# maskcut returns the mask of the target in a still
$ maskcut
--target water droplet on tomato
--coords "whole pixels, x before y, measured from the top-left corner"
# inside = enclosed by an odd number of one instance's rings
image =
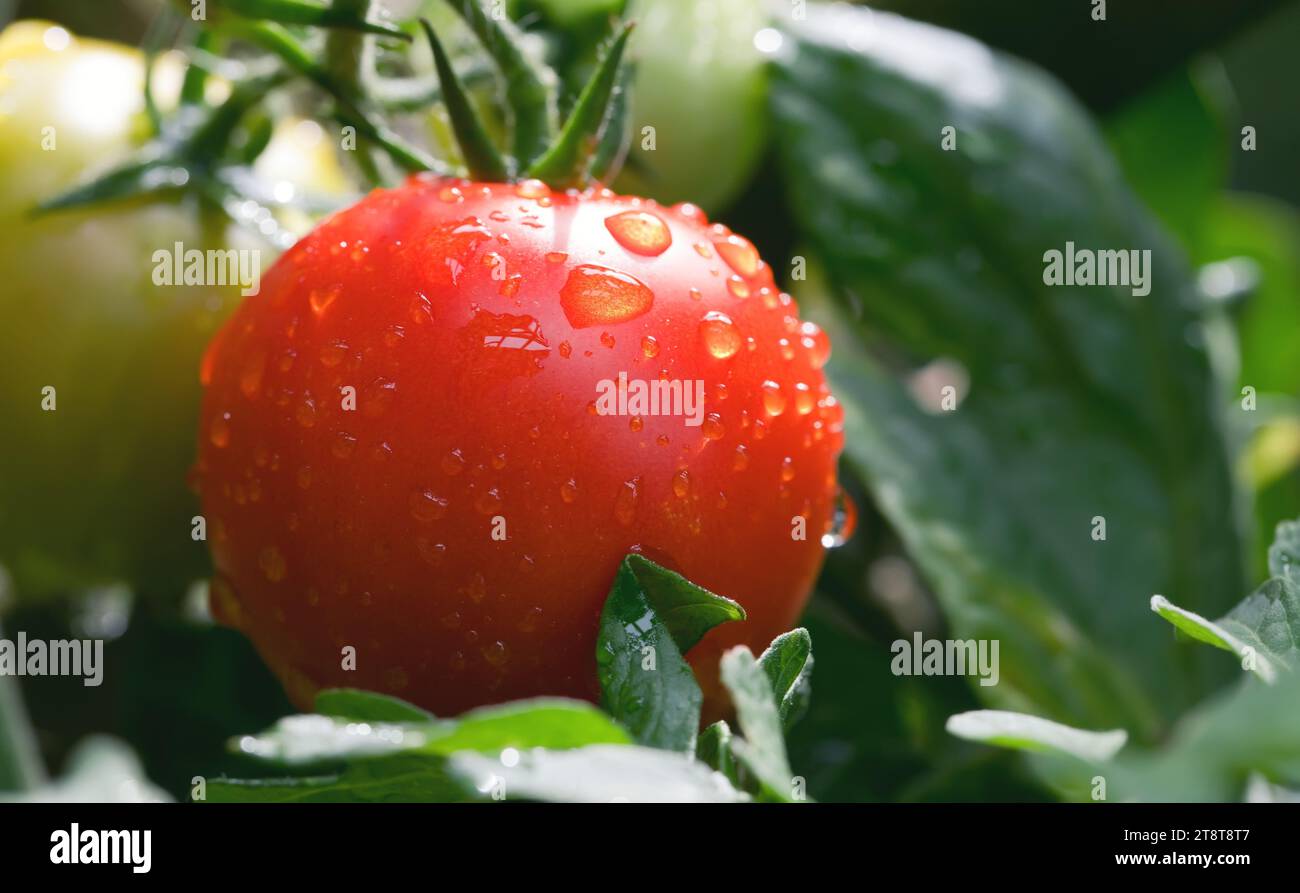
[[[654,298],[653,292],[641,281],[625,273],[597,265],[584,264],[571,270],[560,294],[562,308],[570,323],[577,329],[602,324],[620,323],[642,315],[651,308]]]
[[[727,284],[728,289],[733,296],[737,298],[742,299],[749,297],[750,293],[749,287],[741,277],[734,275],[728,277]]]
[[[614,510],[616,519],[625,526],[630,524],[634,520],[639,494],[639,477],[625,482],[620,488],[616,497]]]
[[[266,357],[264,352],[258,350],[247,359],[240,374],[239,387],[244,396],[249,399],[254,399],[260,390],[263,378]]]
[[[360,400],[360,405],[363,415],[369,418],[377,418],[385,413],[392,404],[395,396],[396,382],[384,379],[376,379],[368,385]]]
[[[283,580],[288,572],[284,557],[276,546],[267,546],[261,552],[259,558],[259,566],[267,580],[273,583],[277,583]]]
[[[504,667],[509,662],[509,654],[508,649],[504,642],[497,640],[482,648],[482,653],[486,662],[499,669]]]
[[[821,541],[823,547],[829,549],[841,546],[851,537],[856,527],[857,513],[857,508],[850,496],[841,488],[837,487],[833,512],[826,531],[822,534]]]
[[[345,459],[350,457],[355,449],[356,441],[356,437],[345,432],[341,431],[337,433],[331,446],[331,451],[334,456],[340,459]]]
[[[699,326],[699,334],[708,352],[715,358],[726,359],[736,355],[742,343],[741,334],[729,316],[719,311],[711,311],[705,315]]]
[[[502,500],[499,492],[496,488],[492,488],[485,491],[479,495],[475,502],[475,506],[477,511],[484,515],[492,515],[497,513],[500,509],[502,504]]]
[[[743,277],[752,277],[757,273],[761,261],[758,252],[749,240],[737,235],[730,235],[725,238],[714,242],[714,246],[718,253],[730,267]]]
[[[816,402],[815,397],[806,383],[800,382],[795,383],[795,403],[796,409],[799,415],[807,415],[814,409]]]
[[[803,322],[800,328],[801,338],[801,346],[808,350],[810,363],[814,369],[820,369],[824,367],[830,356],[831,348],[828,336],[815,322]]]
[[[576,501],[578,494],[578,489],[576,483],[572,478],[568,480],[560,486],[560,494],[563,502],[570,505]]]
[[[659,346],[657,340],[652,336],[647,335],[642,338],[642,353],[648,358],[652,358],[658,355],[659,351]]]
[[[769,416],[779,416],[784,412],[786,405],[786,398],[781,392],[779,384],[771,380],[765,380],[761,386],[763,406]]]
[[[534,606],[524,613],[517,625],[518,630],[525,633],[532,632],[536,630],[543,616],[543,612],[542,608]]]
[[[721,439],[725,434],[725,427],[723,426],[719,413],[712,412],[707,414],[701,426],[701,430],[703,435],[706,439],[711,441]]]
[[[605,220],[605,226],[617,242],[628,251],[642,256],[656,256],[662,254],[671,245],[672,239],[670,230],[663,220],[651,212],[640,210],[631,210],[612,215]]]
[[[544,255],[545,260],[550,263],[563,263],[568,257],[566,252],[549,252]]]
[[[433,316],[431,303],[428,297],[418,291],[412,301],[409,311],[409,316],[413,323],[417,324],[423,324],[432,321]]]
[[[310,428],[315,426],[317,413],[315,402],[309,394],[304,394],[301,399],[297,407],[295,415],[299,425],[304,428]]]
[[[409,496],[408,503],[411,515],[416,521],[427,522],[437,520],[445,515],[448,504],[448,500],[437,495],[429,489],[415,490]]]
[[[782,461],[780,475],[782,482],[788,482],[794,479],[795,471],[792,457],[785,457]]]
[[[445,544],[439,543],[434,543],[425,538],[421,537],[416,539],[416,549],[422,559],[427,563],[433,566],[437,566],[441,564],[446,552],[446,548]]]
[[[689,474],[686,469],[680,469],[674,476],[672,480],[672,488],[675,495],[679,498],[685,498],[689,495],[690,489],[690,483]]]
[[[740,443],[736,448],[733,463],[734,470],[739,471],[743,471],[748,467],[749,461],[749,454],[746,446]]]
[[[551,193],[550,187],[542,181],[537,179],[525,179],[516,184],[515,193],[518,197],[533,199],[548,197]]]
[[[224,448],[230,443],[230,432],[229,425],[230,413],[226,412],[214,419],[210,427],[209,439],[212,445],[219,448]]]
[[[338,297],[342,286],[335,285],[327,289],[312,289],[309,293],[309,304],[314,316],[320,317]]]
[[[465,466],[465,460],[462,453],[459,449],[454,449],[442,457],[441,464],[442,469],[447,475],[454,476],[460,474],[463,470]]]

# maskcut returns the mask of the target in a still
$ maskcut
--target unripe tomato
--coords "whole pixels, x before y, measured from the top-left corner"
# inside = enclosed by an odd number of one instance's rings
[[[323,224],[284,255],[214,340],[203,363],[204,395],[197,473],[217,574],[211,591],[214,616],[246,632],[301,706],[319,686],[355,686],[396,694],[446,716],[485,703],[543,694],[594,698],[597,620],[622,557],[636,551],[742,603],[749,619],[716,628],[691,654],[707,695],[714,696],[720,649],[741,641],[759,650],[797,619],[819,568],[837,494],[834,465],[842,442],[841,413],[822,376],[829,346],[821,330],[803,322],[749,242],[708,221],[692,205],[671,208],[605,191],[553,193],[541,183],[482,184],[419,175],[395,190],[380,190]],[[678,384],[704,397],[693,420],[670,398],[655,412],[605,401],[622,372],[630,382]]]
[[[204,549],[191,539],[191,521],[198,507],[184,485],[200,394],[193,370],[210,335],[239,298],[239,287],[154,286],[154,252],[181,242],[189,249],[258,248],[268,266],[274,254],[267,243],[241,236],[220,217],[201,218],[190,204],[138,201],[29,218],[31,206],[75,185],[82,177],[120,163],[144,138],[142,55],[114,44],[80,39],[49,22],[22,21],[0,34],[0,350],[6,372],[0,376],[0,468],[0,560],[14,576],[19,597],[122,579],[172,591],[204,571]],[[271,165],[286,155],[276,147],[295,141],[293,182],[332,186],[325,148],[305,149],[293,124],[283,126],[265,157]],[[176,58],[166,57],[155,68],[160,93],[175,95],[181,73]]]
[[[629,161],[615,187],[668,202],[689,201],[710,211],[720,210],[744,188],[761,159],[766,123],[765,59],[754,44],[755,36],[768,22],[766,5],[750,0],[633,0],[628,13],[638,22],[631,49],[635,64],[631,101],[633,132]]]
[[[629,90],[632,126],[629,162],[613,185],[617,189],[667,202],[688,201],[711,212],[722,210],[747,185],[759,162],[765,144],[766,108],[765,58],[755,45],[755,35],[769,23],[770,13],[765,4],[749,0],[534,0],[518,11],[522,17],[535,5],[561,28],[573,28],[606,20],[625,9],[629,19],[636,22],[629,53],[635,64]]]

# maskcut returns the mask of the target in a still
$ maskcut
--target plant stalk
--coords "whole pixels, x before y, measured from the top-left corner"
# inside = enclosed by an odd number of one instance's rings
[[[21,697],[17,679],[8,675],[0,675],[0,791],[20,791],[29,790],[45,782],[46,776],[33,730]],[[0,639],[4,630],[0,627]]]

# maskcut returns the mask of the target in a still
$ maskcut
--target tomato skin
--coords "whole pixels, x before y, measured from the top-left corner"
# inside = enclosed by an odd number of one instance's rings
[[[776,289],[769,268],[735,240],[753,275],[740,278],[713,246],[730,236],[691,207],[672,209],[602,191],[551,195],[538,184],[474,184],[419,175],[398,189],[377,191],[320,226],[281,258],[209,347],[197,473],[216,569],[211,601],[215,617],[246,632],[303,708],[319,686],[354,686],[397,694],[445,716],[486,703],[544,694],[595,698],[596,623],[621,558],[635,550],[744,605],[750,619],[715,629],[691,654],[710,701],[717,704],[716,665],[721,648],[741,641],[757,651],[796,620],[822,561],[820,537],[833,515],[841,416],[819,370],[827,349],[815,327],[801,329],[793,303]],[[680,415],[608,416],[595,411],[599,380],[632,378],[702,380],[708,420],[694,428]],[[635,279],[652,294],[652,304],[626,301],[626,317],[590,325],[577,289],[593,266]],[[657,255],[628,251],[606,221],[627,210],[647,212],[665,225],[672,244]],[[701,324],[710,312],[727,314],[741,340],[722,339],[724,360],[708,350]],[[787,407],[776,417],[765,410],[763,383],[778,382]],[[598,314],[630,294],[616,290],[585,309]],[[792,539],[792,518],[807,517],[807,539]],[[356,648],[355,670],[343,669],[346,646]],[[347,387],[355,388],[355,409],[344,409]]]
[[[174,599],[208,568],[204,547],[190,537],[198,504],[185,485],[201,393],[193,368],[209,338],[239,300],[239,287],[154,286],[154,252],[181,242],[188,248],[246,248],[260,250],[267,266],[274,254],[265,243],[234,229],[222,216],[200,216],[190,202],[130,201],[30,218],[31,206],[125,160],[145,137],[142,90],[144,68],[141,54],[123,46],[75,37],[49,22],[20,21],[0,34],[0,351],[6,370],[0,377],[0,469],[0,561],[13,576],[18,598],[29,599],[122,579]],[[182,74],[176,57],[165,55],[154,68],[161,102],[173,101]],[[297,175],[279,178],[323,184],[319,154],[302,151],[292,153]],[[266,157],[283,157],[291,141],[292,124],[274,141]],[[46,387],[53,388],[54,411],[44,408]]]

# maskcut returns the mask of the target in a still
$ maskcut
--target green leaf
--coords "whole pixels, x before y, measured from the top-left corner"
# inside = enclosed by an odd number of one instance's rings
[[[1300,784],[1300,702],[1300,674],[1289,673],[1270,686],[1248,677],[1236,688],[1211,698],[1178,723],[1167,746],[1157,752],[1126,752],[1103,770],[1109,783],[1108,798],[1168,802],[1204,802],[1241,800],[1248,777],[1254,773],[1291,789]]]
[[[1285,578],[1296,584],[1300,584],[1300,521],[1285,521],[1277,525],[1274,540],[1268,551],[1269,570],[1273,576]]]
[[[1092,762],[1100,762],[1112,758],[1126,743],[1127,735],[1122,729],[1103,732],[1082,730],[1026,714],[992,710],[978,710],[955,715],[949,718],[947,728],[950,733],[960,738],[1028,751],[1054,751]]]
[[[710,629],[722,622],[744,619],[744,610],[731,600],[713,594],[641,556],[633,554],[624,558],[601,614],[596,653],[602,706],[630,731],[639,744],[667,749],[689,751],[694,745],[698,731],[702,694],[684,654]]]
[[[499,799],[521,799],[560,802],[741,802],[750,798],[733,787],[727,779],[686,755],[648,747],[597,745],[568,751],[541,750],[520,754],[514,766],[474,753],[455,754],[449,761],[449,770],[478,792]]]
[[[269,778],[211,780],[207,787],[206,802],[370,802],[374,801],[439,802],[473,799],[475,794],[447,774],[446,759],[450,754],[474,751],[502,756],[508,749],[548,748],[558,750],[596,745],[628,745],[628,733],[589,703],[544,697],[477,709],[452,720],[438,720],[398,699],[354,690],[332,690],[319,695],[317,707],[334,715],[302,715],[283,718],[267,733],[239,738],[233,745],[240,752],[291,774]],[[311,774],[293,775],[308,770]]]
[[[814,664],[811,649],[811,637],[806,629],[798,628],[777,637],[758,659],[758,664],[768,678],[777,702],[782,726],[786,730],[790,729],[806,711],[811,695],[811,676]]]
[[[272,803],[309,802],[457,802],[474,799],[459,781],[448,776],[443,760],[420,754],[404,754],[378,760],[362,761],[351,764],[342,772],[323,775],[258,779],[213,779],[207,783],[204,802],[214,803],[249,802]]]
[[[738,646],[725,652],[721,660],[721,678],[731,697],[743,739],[732,739],[731,748],[737,759],[759,782],[764,792],[771,797],[784,801],[792,800],[792,773],[788,762],[779,712],[767,674],[760,667],[747,647]]]
[[[1253,631],[1225,618],[1216,622],[1174,605],[1162,596],[1156,595],[1151,599],[1151,609],[1181,631],[1194,639],[1234,653],[1241,659],[1244,665],[1267,682],[1275,681],[1278,670],[1267,650],[1263,649]]]
[[[1108,756],[1105,748],[1075,750],[1068,747],[1049,747],[1031,757],[1036,770],[1066,797],[1088,801],[1104,790],[1104,799],[1115,801],[1169,802],[1216,802],[1242,799],[1248,779],[1257,776],[1290,788],[1300,782],[1300,712],[1294,708],[1300,700],[1300,674],[1288,674],[1270,687],[1248,677],[1236,687],[1213,697],[1179,721],[1165,746],[1159,749],[1126,748],[1121,754]],[[988,737],[990,743],[1024,748],[1024,733]],[[1016,721],[1027,726],[1036,718],[1020,716]]]
[[[1269,551],[1269,567],[1274,576],[1224,616],[1214,621],[1179,607],[1158,595],[1151,599],[1152,610],[1195,639],[1232,652],[1242,659],[1243,667],[1252,671],[1267,683],[1275,681],[1279,673],[1292,671],[1300,662],[1300,573],[1297,569],[1296,557],[1300,547],[1300,522],[1284,522],[1278,525],[1276,537]]]
[[[326,689],[317,694],[314,704],[317,713],[332,717],[339,717],[362,721],[427,723],[436,719],[433,714],[396,697],[357,689]]]
[[[1241,799],[1246,780],[1256,778],[1294,788],[1300,777],[1300,673],[1284,672],[1271,675],[1272,685],[1247,676],[1235,687],[1211,697],[1179,720],[1161,749],[1128,748],[1116,755],[1124,740],[1124,732],[1087,733],[1032,716],[985,711],[957,715],[949,719],[950,733],[1007,747],[1042,751],[1032,759],[1039,774],[1066,797],[1077,799],[1104,799],[1203,802]],[[1249,637],[1261,652],[1294,648],[1297,608],[1295,585],[1288,577],[1274,577],[1223,619],[1213,622],[1179,609],[1162,599],[1153,599],[1152,608],[1197,639],[1240,653],[1243,637]],[[1292,527],[1281,525],[1279,557],[1291,545]]]
[[[827,371],[845,409],[846,456],[931,583],[957,637],[1000,640],[1001,682],[978,692],[997,706],[1035,712],[1081,727],[1124,727],[1140,739],[1154,739],[1177,714],[1228,677],[1228,669],[1184,652],[1143,619],[1152,593],[1173,593],[1192,610],[1214,612],[1245,580],[1229,463],[1216,407],[1218,396],[1195,308],[1199,297],[1184,259],[1135,200],[1095,129],[1072,99],[1042,74],[960,35],[877,12],[811,7],[805,21],[782,21],[786,39],[775,66],[771,96],[788,196],[802,236],[825,266],[836,303],[812,291],[801,295],[804,313],[825,324],[836,350]],[[1140,298],[1122,287],[1051,287],[1044,284],[1044,253],[1071,243],[1091,249],[1151,250],[1150,294]],[[939,404],[947,386],[964,397],[952,412]],[[944,150],[942,127],[954,127],[955,150]],[[1093,539],[1097,518],[1105,519],[1106,539]]]
[[[463,750],[490,752],[508,747],[564,749],[599,744],[630,744],[631,739],[625,730],[594,706],[585,702],[554,698],[539,698],[473,710],[459,717],[453,730],[430,741],[423,749],[427,752],[446,754]]]
[[[700,735],[696,748],[696,759],[728,778],[734,784],[738,783],[738,773],[732,750],[733,735],[726,720],[720,720],[708,726]]]
[[[34,213],[41,214],[99,203],[116,201],[135,197],[175,191],[188,182],[190,175],[184,168],[154,160],[145,160],[128,164],[111,170],[39,204]]]
[[[264,734],[238,737],[232,746],[242,754],[273,764],[292,767],[309,767],[329,763],[378,758],[401,753],[446,754],[465,749],[490,751],[510,747],[539,747],[562,748],[598,743],[628,743],[628,734],[591,704],[563,699],[542,698],[473,710],[454,720],[395,721],[352,717],[351,711],[359,709],[373,716],[397,714],[400,703],[392,699],[358,697],[358,693],[345,691],[327,696],[325,704],[345,715],[298,715],[283,718]]]
[[[1167,229],[1178,236],[1189,251],[1196,251],[1211,207],[1226,180],[1228,167],[1225,110],[1227,87],[1218,61],[1195,63],[1172,73],[1126,104],[1106,122],[1105,134],[1130,184]],[[1168,152],[1165,147],[1176,144],[1180,151]]]
[[[1256,267],[1258,279],[1254,292],[1241,310],[1238,322],[1241,366],[1240,384],[1253,386],[1260,394],[1271,392],[1295,394],[1300,391],[1300,352],[1294,349],[1294,332],[1300,329],[1300,304],[1294,297],[1300,290],[1300,213],[1291,205],[1270,197],[1236,193],[1220,193],[1207,217],[1197,261],[1203,263],[1245,259]]]

